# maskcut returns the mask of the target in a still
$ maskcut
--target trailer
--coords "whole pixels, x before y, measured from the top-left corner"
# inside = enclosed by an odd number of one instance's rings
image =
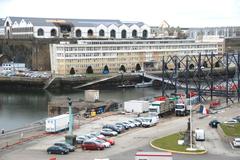
[[[62,115],[61,115],[49,118],[46,119],[45,131],[51,133],[53,133],[61,131],[67,129],[69,126],[69,114],[64,114]]]
[[[135,155],[135,160],[173,160],[173,156],[171,152],[137,152]]]
[[[150,104],[149,109],[149,116],[163,116],[163,114],[165,114],[170,113],[174,111],[174,105],[173,105],[169,103],[169,99],[166,99],[166,101],[155,101]]]
[[[132,100],[124,102],[124,111],[128,112],[141,113],[147,112],[149,107],[149,103],[148,101],[136,100]]]

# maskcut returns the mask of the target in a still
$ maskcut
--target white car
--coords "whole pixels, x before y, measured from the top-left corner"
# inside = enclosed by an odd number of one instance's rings
[[[234,124],[239,122],[235,119],[230,119],[232,120],[229,120],[222,123],[229,124]]]
[[[240,138],[234,138],[233,142],[233,146],[236,147],[240,147]]]

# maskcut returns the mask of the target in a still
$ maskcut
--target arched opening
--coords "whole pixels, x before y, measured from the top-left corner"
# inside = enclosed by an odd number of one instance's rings
[[[44,36],[44,31],[41,27],[40,29],[38,29],[37,35],[40,36]]]
[[[136,38],[137,36],[137,32],[138,31],[134,30],[132,32],[132,37]]]
[[[111,30],[110,33],[110,37],[112,38],[116,38],[116,31],[115,30]]]
[[[57,34],[56,29],[52,29],[51,32],[51,36],[56,36]]]
[[[194,69],[194,65],[192,64],[190,64],[189,67],[190,70]]]
[[[9,21],[8,23],[7,21],[6,26],[10,26]]]
[[[208,65],[206,61],[203,62],[203,67],[206,68],[208,67]]]
[[[93,69],[92,66],[88,66],[86,72],[88,74],[92,74],[93,73]]]
[[[121,65],[119,69],[119,71],[126,72],[126,69],[124,65]]]
[[[121,34],[121,38],[127,38],[127,34],[126,30],[122,30]]]
[[[105,32],[102,28],[99,32],[99,37],[104,37],[105,36]]]
[[[143,39],[144,38],[147,38],[148,37],[148,33],[147,30],[144,30],[142,34]]]
[[[141,69],[141,67],[139,63],[137,63],[136,66],[135,70],[138,71],[142,70]]]
[[[76,37],[81,37],[81,30],[77,29],[75,33]]]
[[[220,67],[220,64],[218,60],[215,64],[215,67]]]
[[[93,35],[93,30],[89,29],[87,33],[88,35],[88,37],[92,37]]]

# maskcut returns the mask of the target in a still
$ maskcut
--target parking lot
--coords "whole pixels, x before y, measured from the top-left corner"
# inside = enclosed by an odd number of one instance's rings
[[[77,160],[81,159],[88,160],[92,160],[95,158],[108,158],[117,160],[122,159],[127,160],[134,159],[134,155],[136,151],[143,150],[157,151],[157,150],[149,148],[149,142],[153,139],[159,137],[165,136],[176,132],[185,130],[187,127],[187,121],[188,117],[176,117],[174,115],[162,118],[159,123],[155,126],[148,128],[135,128],[121,134],[113,138],[117,144],[109,148],[102,151],[93,151],[78,149],[74,152],[67,155],[51,155],[47,154],[46,149],[50,146],[59,141],[64,141],[64,134],[50,135],[44,138],[32,141],[32,142],[17,146],[10,150],[6,150],[1,152],[0,160],[14,160],[20,158],[26,160],[35,159],[37,160],[48,159],[55,156],[59,160],[66,160],[64,159]],[[240,110],[237,106],[233,108],[224,110],[217,114],[209,116],[200,120],[195,113],[193,124],[194,128],[201,128],[205,130],[206,137],[206,141],[198,143],[198,145],[202,145],[208,150],[208,154],[200,156],[196,156],[197,160],[199,158],[218,157],[217,159],[230,159],[239,159],[240,149],[232,149],[230,145],[222,141],[216,129],[208,127],[208,122],[214,118],[216,118],[222,121],[228,120],[229,118],[240,114]],[[80,129],[75,130],[75,135],[80,135],[88,133],[94,131],[101,131],[103,124],[114,124],[115,122],[124,121],[130,118],[136,117],[136,115],[126,114],[128,115],[114,115],[98,119],[87,124],[81,126]],[[174,155],[174,159],[185,159],[190,156]]]

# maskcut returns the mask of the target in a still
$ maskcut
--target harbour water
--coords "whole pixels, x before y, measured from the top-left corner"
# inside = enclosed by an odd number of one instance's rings
[[[12,90],[10,91],[0,91],[0,129],[4,128],[6,130],[10,130],[22,127],[29,124],[47,117],[48,115],[48,110],[47,106],[49,101],[56,97],[62,96],[66,96],[70,97],[74,99],[84,99],[84,91],[68,92],[64,91],[60,91],[56,93],[52,93],[47,91],[16,91]],[[127,100],[136,99],[143,97],[161,95],[161,90],[157,89],[149,88],[128,88],[126,89],[104,90],[100,90],[100,100],[113,100],[121,103]]]

